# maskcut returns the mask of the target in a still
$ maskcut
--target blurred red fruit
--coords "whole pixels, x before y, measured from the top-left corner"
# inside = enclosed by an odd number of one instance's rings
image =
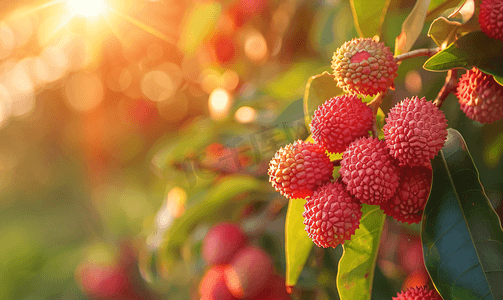
[[[261,294],[252,299],[257,300],[290,300],[291,298],[287,291],[285,284],[285,279],[280,276],[276,274],[273,274],[268,281],[269,282],[267,286]]]
[[[402,289],[402,290],[406,290],[417,286],[423,286],[428,285],[429,281],[429,276],[425,268],[422,268],[409,274],[406,278],[403,284]]]
[[[219,266],[215,266],[208,270],[205,274],[200,283],[199,289],[201,297],[201,300],[231,300],[236,299],[230,292],[226,285],[225,280],[224,271],[227,266],[221,265]]]
[[[267,286],[273,273],[273,265],[272,260],[268,254],[261,249],[253,246],[247,246],[239,251],[225,270],[225,281],[231,293],[237,298],[250,298],[258,295],[267,288]]]
[[[213,46],[215,53],[216,59],[219,64],[224,64],[232,62],[234,60],[236,52],[236,44],[232,37],[226,35],[220,34],[216,34],[212,39],[211,43]]]
[[[230,262],[233,257],[236,253],[239,250],[246,244],[247,238],[239,226],[240,225],[229,223],[220,223],[209,230],[203,241],[202,250],[202,254],[204,259],[208,265],[216,265]]]
[[[76,272],[76,279],[81,286],[83,292],[92,297],[99,299],[108,299],[117,297],[123,293],[124,291],[129,289],[129,280],[125,271],[125,270],[117,266],[110,266],[91,263],[87,262],[80,265]]]
[[[400,265],[404,268],[406,273],[410,273],[420,269],[424,268],[424,261],[422,249],[422,245],[420,239],[415,239],[408,243],[407,248],[402,248],[400,252]]]
[[[159,115],[155,103],[144,99],[138,99],[127,105],[127,120],[132,123],[138,125],[142,127],[147,127],[154,123],[155,121],[159,119]]]

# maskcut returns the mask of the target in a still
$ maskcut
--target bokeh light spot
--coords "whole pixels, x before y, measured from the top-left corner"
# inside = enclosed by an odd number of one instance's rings
[[[405,78],[405,84],[406,88],[409,92],[413,94],[417,94],[421,92],[422,88],[422,79],[419,73],[415,70],[410,70],[412,71],[407,72]]]
[[[67,0],[68,9],[72,15],[80,15],[86,17],[95,17],[105,12],[107,8],[103,0]]]
[[[254,121],[256,117],[256,111],[252,108],[247,106],[243,106],[237,110],[235,114],[235,118],[238,122],[243,123],[248,123]]]
[[[84,112],[89,111],[98,106],[104,98],[104,88],[101,79],[97,75],[80,72],[72,75],[65,84],[65,94],[70,106],[78,111]]]
[[[215,120],[221,120],[227,116],[231,105],[231,95],[226,90],[221,88],[216,88],[218,89],[213,90],[209,97],[209,108],[211,117]]]
[[[247,57],[253,62],[258,63],[265,61],[268,52],[268,48],[267,43],[264,37],[260,32],[256,31],[249,34],[245,41],[244,50]]]
[[[154,70],[144,75],[141,84],[141,89],[144,95],[151,100],[158,102],[166,100],[172,96],[175,92],[175,88],[174,83],[170,75],[165,72],[158,70]]]

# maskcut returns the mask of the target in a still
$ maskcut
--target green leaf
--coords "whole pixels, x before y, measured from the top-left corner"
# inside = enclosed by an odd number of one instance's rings
[[[359,227],[349,241],[346,241],[343,245],[344,252],[338,266],[337,282],[337,286],[341,300],[370,300],[375,267],[376,263],[379,243],[385,218],[385,216],[378,206],[362,204],[362,217]]]
[[[418,0],[414,6],[412,10],[402,25],[402,30],[400,34],[396,39],[395,44],[395,55],[400,55],[398,54],[404,53],[410,50],[417,39],[420,35],[422,31],[430,2],[430,0]]]
[[[360,37],[364,37],[371,38],[376,35],[380,35],[383,22],[391,0],[350,0],[355,26]]]
[[[182,31],[178,45],[181,50],[186,54],[189,55],[193,54],[206,37],[211,33],[220,16],[221,10],[221,4],[214,2],[210,2],[196,5],[188,14],[185,19]]]
[[[432,38],[432,39],[438,46],[442,45],[446,40],[448,43],[450,38],[455,38],[456,32],[461,25],[461,23],[455,21],[451,21],[444,17],[440,17],[436,19],[431,23],[428,33],[428,36]]]
[[[313,70],[320,67],[319,61],[309,60],[294,64],[291,68],[276,77],[265,87],[264,92],[274,98],[288,100],[300,98],[303,93],[303,88],[306,77],[312,76]]]
[[[503,76],[499,76],[493,75],[494,78],[496,82],[500,84],[501,85],[503,85]]]
[[[447,9],[455,7],[459,5],[462,1],[463,0],[431,0],[426,18],[426,20],[431,20],[436,18],[446,11]]]
[[[423,68],[432,71],[446,71],[453,68],[463,68],[470,69],[474,66],[486,73],[498,76],[503,76],[503,61],[500,59],[503,52],[503,42],[489,37],[480,31],[472,32],[460,38],[455,42],[426,61]]]
[[[327,100],[335,96],[343,94],[343,90],[338,87],[333,75],[327,72],[322,72],[324,73],[309,77],[305,90],[303,101],[304,111],[306,126],[308,128],[315,110]]]
[[[303,216],[305,200],[303,199],[291,199],[289,202],[285,224],[285,234],[286,274],[286,286],[294,286],[297,282],[311,250],[314,244],[304,229],[306,227],[303,223],[304,219]]]
[[[213,221],[223,207],[229,204],[229,200],[235,196],[247,191],[258,191],[265,188],[261,181],[253,177],[244,175],[230,175],[212,187],[204,197],[204,199],[193,206],[188,208],[179,218],[175,218],[164,236],[164,241],[160,248],[161,259],[167,260],[168,258],[173,256],[172,251],[181,245],[187,238],[195,226],[204,219],[211,217]],[[165,263],[169,265],[170,261]]]
[[[448,137],[443,148],[433,161],[433,182],[430,196],[424,211],[421,232],[425,265],[434,283],[444,300],[457,299],[469,300],[474,299],[503,299],[503,233],[500,221],[489,201],[479,180],[478,172],[468,151],[467,146],[460,133],[452,129],[448,129]]]

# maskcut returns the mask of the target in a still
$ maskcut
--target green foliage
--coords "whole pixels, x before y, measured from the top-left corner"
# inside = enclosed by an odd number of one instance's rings
[[[498,76],[503,76],[503,64],[501,64],[501,53],[503,53],[503,42],[491,38],[479,31],[477,32],[472,32],[460,38],[445,49],[433,56],[424,63],[424,69],[432,71],[446,71],[453,68],[463,68],[470,69],[474,66],[486,73]]]
[[[311,250],[314,244],[304,229],[305,225],[303,223],[304,220],[303,216],[305,200],[303,199],[290,199],[286,216],[285,227],[285,251],[287,267],[286,268],[286,286],[294,286],[297,282]]]
[[[338,87],[333,75],[327,72],[322,72],[324,73],[316,75],[309,78],[305,88],[305,92],[303,100],[304,113],[305,117],[306,127],[308,128],[315,110],[326,101],[331,98],[335,96],[343,94],[343,90]]]
[[[395,55],[401,54],[410,50],[415,42],[422,32],[423,26],[426,16],[430,2],[429,0],[418,0],[410,13],[402,25],[402,30],[400,35],[396,38],[395,47]]]
[[[370,300],[375,269],[382,230],[385,218],[385,216],[378,206],[362,204],[362,216],[359,227],[349,241],[346,241],[343,245],[344,252],[339,262],[337,277],[337,286],[341,300]]]
[[[433,161],[434,173],[431,193],[424,212],[421,231],[425,263],[429,273],[435,285],[445,300],[456,299],[503,299],[503,291],[501,285],[503,278],[503,233],[500,221],[489,201],[479,180],[479,176],[463,138],[456,130],[449,129],[448,138],[440,154]]]
[[[197,5],[187,14],[178,45],[187,55],[192,55],[204,40],[212,31],[220,16],[221,10],[221,4],[214,2],[210,2],[198,5]]]
[[[427,16],[427,20],[431,20],[437,17],[442,14],[448,9],[458,6],[461,2],[464,2],[461,0],[431,0],[430,3],[428,10]]]
[[[375,36],[381,34],[382,25],[391,0],[350,0],[355,26],[360,37],[371,38]]]

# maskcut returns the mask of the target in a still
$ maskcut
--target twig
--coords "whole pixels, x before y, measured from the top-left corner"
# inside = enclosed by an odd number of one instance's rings
[[[444,85],[443,86],[439,93],[434,101],[434,103],[437,107],[441,107],[444,101],[450,93],[454,92],[456,90],[457,84],[457,70],[455,69],[450,69],[447,74]]]
[[[370,102],[367,105],[372,109],[374,116],[376,115],[379,108],[382,103],[383,100],[385,95],[386,95],[387,90],[385,91],[380,93]]]
[[[378,138],[377,127],[377,122],[375,117],[373,118],[372,131],[372,135],[374,138]]]
[[[334,167],[337,167],[341,165],[341,163],[342,159],[337,159],[332,161]]]
[[[433,48],[427,49],[428,48],[423,49],[419,49],[407,52],[407,53],[402,54],[398,55],[395,57],[398,61],[402,61],[408,59],[420,56],[432,56],[441,50],[438,46],[437,48]]]

